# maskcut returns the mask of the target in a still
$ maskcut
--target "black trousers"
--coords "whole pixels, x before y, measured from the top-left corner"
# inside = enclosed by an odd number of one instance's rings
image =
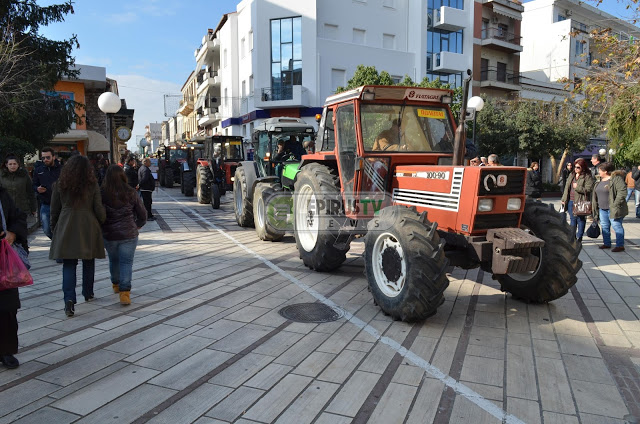
[[[15,354],[18,352],[18,331],[17,310],[12,310],[10,311],[0,311],[0,355]]]
[[[143,203],[145,208],[147,212],[147,217],[153,217],[153,215],[151,211],[152,203],[152,192],[150,191],[140,191]]]

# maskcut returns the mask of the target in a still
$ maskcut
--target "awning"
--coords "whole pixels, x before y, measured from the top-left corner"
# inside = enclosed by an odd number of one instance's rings
[[[110,152],[110,147],[108,141],[103,135],[94,131],[87,131],[88,135],[88,143],[87,152]]]
[[[197,97],[194,108],[196,110],[203,106],[205,106],[204,105],[207,95],[206,91],[205,93],[204,93]]]
[[[511,9],[497,3],[493,2],[493,12],[516,20],[522,20],[522,16],[521,12]]]
[[[67,141],[75,141],[88,140],[89,136],[86,130],[76,130],[72,129],[64,133],[60,133],[55,136],[52,141],[56,142]]]

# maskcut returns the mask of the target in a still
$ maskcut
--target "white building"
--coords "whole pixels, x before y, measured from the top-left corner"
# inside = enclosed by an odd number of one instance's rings
[[[325,100],[339,86],[345,86],[360,64],[375,66],[379,71],[386,70],[398,81],[407,75],[417,82],[427,76],[460,86],[466,69],[473,68],[474,36],[473,30],[475,2],[460,0],[432,0],[437,4],[428,8],[428,0],[354,0],[347,2],[339,0],[242,0],[235,12],[224,15],[216,28],[208,31],[195,53],[198,84],[195,106],[199,126],[209,134],[241,135],[248,138],[255,126],[265,118],[280,116],[297,116],[313,124]],[[509,0],[499,2],[510,4]]]

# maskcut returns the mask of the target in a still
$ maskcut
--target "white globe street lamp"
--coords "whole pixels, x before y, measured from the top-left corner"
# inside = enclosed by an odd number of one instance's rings
[[[484,105],[484,101],[481,97],[477,96],[473,96],[468,100],[467,105],[467,109],[473,109],[473,141],[474,147],[476,144],[476,123],[477,113],[483,109]]]
[[[101,111],[107,115],[107,132],[109,140],[110,150],[110,163],[114,163],[115,159],[114,155],[113,142],[112,127],[111,123],[113,115],[119,111],[121,107],[121,102],[119,96],[112,92],[105,92],[99,96],[98,101],[98,105]]]

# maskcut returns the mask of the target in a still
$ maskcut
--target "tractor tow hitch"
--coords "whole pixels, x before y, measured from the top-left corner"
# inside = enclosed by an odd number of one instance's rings
[[[488,230],[486,237],[487,241],[491,241],[493,245],[492,270],[493,274],[505,274],[531,272],[537,269],[540,258],[539,254],[533,254],[534,251],[538,252],[544,246],[545,242],[525,230],[517,228],[500,228]]]

